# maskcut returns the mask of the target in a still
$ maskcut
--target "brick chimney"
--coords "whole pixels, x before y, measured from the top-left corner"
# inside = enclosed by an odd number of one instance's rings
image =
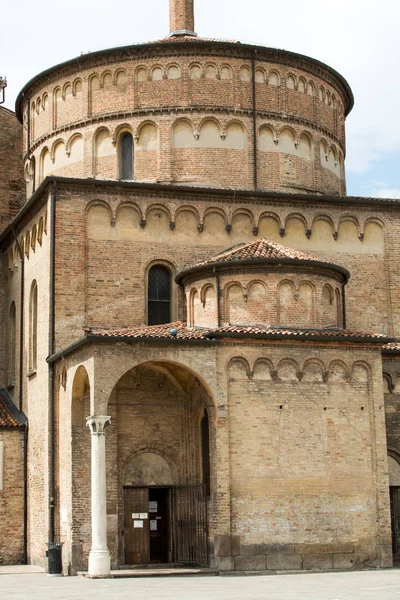
[[[175,36],[186,35],[195,36],[197,35],[194,31],[194,0],[170,0],[170,35]]]

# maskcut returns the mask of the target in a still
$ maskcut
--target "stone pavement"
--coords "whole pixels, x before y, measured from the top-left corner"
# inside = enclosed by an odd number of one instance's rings
[[[400,569],[389,570],[354,572],[256,576],[219,576],[117,579],[95,580],[79,577],[49,577],[43,573],[11,574],[0,574],[0,600],[126,600],[298,600],[400,600]]]

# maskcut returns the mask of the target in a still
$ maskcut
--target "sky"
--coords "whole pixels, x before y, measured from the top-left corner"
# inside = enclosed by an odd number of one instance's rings
[[[293,51],[321,60],[341,73],[349,82],[355,97],[355,105],[346,122],[347,138],[346,172],[347,176],[347,193],[351,195],[400,198],[400,46],[399,42],[400,4],[397,0],[331,0],[286,0],[282,2],[258,0],[195,0],[195,29],[200,36],[236,40]],[[169,33],[169,0],[111,0],[42,0],[38,2],[5,0],[0,41],[0,76],[7,77],[6,106],[13,110],[16,96],[24,84],[40,71],[85,52],[163,38]]]

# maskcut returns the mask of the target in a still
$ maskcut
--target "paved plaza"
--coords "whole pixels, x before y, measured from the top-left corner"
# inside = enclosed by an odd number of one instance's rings
[[[145,578],[94,580],[79,577],[53,578],[41,573],[7,573],[3,566],[0,570],[0,600],[48,600],[104,600],[135,599],[144,600],[290,600],[400,600],[400,570],[388,570],[355,572],[254,576],[216,576]]]

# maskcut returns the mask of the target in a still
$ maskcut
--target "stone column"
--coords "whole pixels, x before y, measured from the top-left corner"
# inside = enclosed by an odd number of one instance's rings
[[[105,429],[110,424],[111,416],[89,416],[86,421],[91,433],[91,510],[92,532],[92,545],[89,557],[89,566],[88,571],[90,576],[95,577],[106,577],[110,575],[110,556],[107,545],[106,495],[106,466],[105,443]]]

